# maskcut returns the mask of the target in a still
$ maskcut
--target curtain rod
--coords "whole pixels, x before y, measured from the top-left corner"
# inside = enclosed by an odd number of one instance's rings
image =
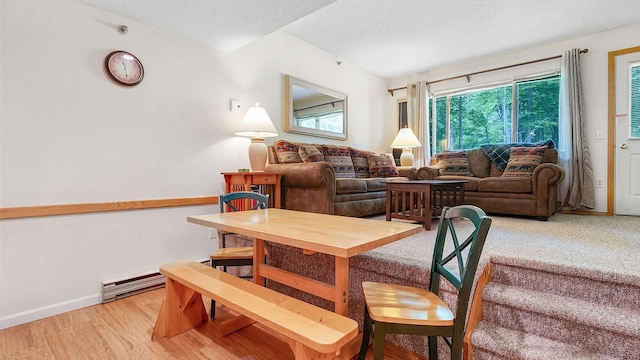
[[[297,109],[292,110],[295,111],[301,111],[323,106],[328,105],[332,105],[335,109],[335,104],[338,103],[345,101],[343,100],[335,100],[337,101],[333,101],[321,104],[311,106],[303,108]]]
[[[446,81],[462,78],[466,78],[469,83],[471,76],[510,68],[541,62],[560,58],[563,56],[561,55],[554,56],[525,62],[494,68],[465,74],[437,80],[426,82],[424,84],[433,84]],[[394,91],[406,89],[406,86],[402,87],[390,89],[387,90],[392,97],[394,95]],[[580,50],[580,53],[588,53],[589,49]]]

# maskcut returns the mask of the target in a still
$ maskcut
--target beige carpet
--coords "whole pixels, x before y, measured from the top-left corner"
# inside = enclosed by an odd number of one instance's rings
[[[547,221],[539,221],[535,219],[497,216],[492,216],[493,222],[486,243],[483,255],[485,261],[491,256],[504,256],[531,260],[537,263],[551,263],[555,265],[565,265],[570,268],[577,267],[592,273],[598,278],[614,281],[618,280],[640,286],[640,217],[616,217],[555,214]],[[405,258],[430,261],[438,222],[436,218],[432,224],[432,229],[372,251],[370,253],[383,253]],[[385,217],[374,217],[383,221]]]

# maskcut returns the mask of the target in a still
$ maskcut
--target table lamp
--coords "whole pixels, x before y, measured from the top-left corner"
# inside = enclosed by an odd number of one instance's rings
[[[266,165],[267,155],[267,148],[264,142],[266,137],[273,137],[278,136],[278,133],[265,109],[257,105],[249,108],[234,134],[238,136],[251,137],[251,143],[249,147],[249,155],[251,171],[264,171]]]
[[[407,127],[400,129],[400,130],[391,145],[392,148],[402,148],[403,150],[400,158],[400,162],[401,166],[413,166],[414,162],[414,157],[412,152],[412,148],[422,146],[420,142],[410,128]]]

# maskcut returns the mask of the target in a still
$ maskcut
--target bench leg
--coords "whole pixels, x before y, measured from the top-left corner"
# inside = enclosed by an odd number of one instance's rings
[[[295,341],[289,339],[289,344],[294,354],[294,360],[331,360],[336,359],[336,354],[321,353]]]
[[[166,284],[166,294],[161,307],[152,335],[152,340],[164,337],[171,337],[199,326],[208,321],[208,316],[202,300],[202,295],[167,277]]]

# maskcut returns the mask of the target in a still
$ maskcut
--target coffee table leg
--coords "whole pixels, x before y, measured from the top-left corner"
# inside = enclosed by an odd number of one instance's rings
[[[423,194],[424,198],[424,227],[427,231],[431,230],[431,194],[431,188],[430,184],[426,184],[425,186],[425,190]]]

